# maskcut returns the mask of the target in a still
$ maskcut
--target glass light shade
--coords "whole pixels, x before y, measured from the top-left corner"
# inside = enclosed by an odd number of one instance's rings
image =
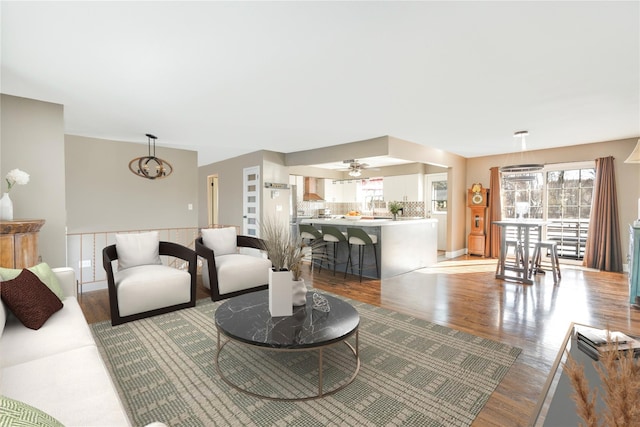
[[[525,214],[529,214],[530,204],[527,202],[516,202],[515,204],[515,208],[517,216],[521,219],[523,219]]]
[[[640,139],[639,139],[634,149],[627,159],[626,159],[624,163],[640,163]]]

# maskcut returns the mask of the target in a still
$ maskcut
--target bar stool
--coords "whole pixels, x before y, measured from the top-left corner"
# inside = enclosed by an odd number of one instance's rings
[[[550,259],[549,264],[551,266],[545,269],[553,271],[554,284],[557,284],[561,276],[559,264],[559,259],[557,251],[557,243],[554,241],[540,241],[536,243],[531,263],[531,268],[529,273],[529,277],[539,272],[544,274],[544,269],[542,267],[542,256],[541,249],[546,248]]]
[[[315,250],[319,242],[323,242],[322,236],[322,232],[309,224],[299,224],[299,228],[300,238],[307,242],[311,252],[311,259],[310,270],[313,271],[313,267],[315,258]]]
[[[522,264],[523,269],[527,267],[524,266],[524,247],[522,243],[518,240],[505,240],[505,260],[508,255],[510,246],[514,248],[515,263],[514,263],[516,267]],[[497,264],[496,273],[497,273],[501,265]]]
[[[358,262],[360,283],[362,281],[362,277],[364,258],[364,252],[367,246],[371,247],[374,254],[377,276],[380,277],[377,255],[377,251],[376,247],[377,243],[377,236],[368,234],[364,230],[357,228],[347,228],[348,241],[349,247],[349,254],[347,263],[347,267],[345,270],[345,279],[350,264],[351,266],[351,271],[353,275],[353,264],[351,254],[352,245],[358,245]]]
[[[331,263],[333,264],[333,272],[335,276],[335,274],[338,257],[338,253],[339,245],[343,243],[348,245],[347,236],[337,228],[333,226],[324,225],[321,227],[322,231],[322,238],[324,242],[333,244],[333,256],[331,257],[328,256],[327,245],[325,245],[324,252],[324,258],[326,258],[328,264]],[[319,271],[321,271],[323,260],[321,259]],[[346,273],[346,267],[345,270]]]

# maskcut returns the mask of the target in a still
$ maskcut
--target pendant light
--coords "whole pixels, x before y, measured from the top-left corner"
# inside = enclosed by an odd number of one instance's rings
[[[540,171],[544,168],[544,164],[529,164],[523,163],[514,165],[504,166],[500,168],[500,172],[507,175],[503,178],[512,181],[536,181],[535,173]],[[525,130],[513,133],[514,138],[521,138],[521,157],[523,157],[526,150],[526,138],[529,134],[529,132]]]
[[[155,156],[155,142],[157,137],[151,134],[145,134],[148,138],[148,155],[135,158],[129,162],[129,168],[131,172],[138,176],[152,180],[166,178],[172,173],[173,169],[170,163]],[[153,141],[153,154],[151,149],[152,139]]]

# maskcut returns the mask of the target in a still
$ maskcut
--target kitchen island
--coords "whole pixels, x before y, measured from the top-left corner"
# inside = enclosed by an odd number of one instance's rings
[[[369,234],[378,236],[377,252],[380,268],[380,275],[378,276],[375,267],[375,259],[371,250],[367,248],[365,255],[363,276],[383,279],[425,267],[431,266],[437,263],[437,219],[400,219],[396,221],[388,219],[364,219],[352,220],[340,218],[325,219],[321,218],[300,220],[301,224],[310,224],[319,230],[325,225],[331,225],[336,227],[341,231],[346,232],[348,227],[360,228]],[[343,247],[338,256],[339,262],[346,267],[347,250]],[[353,259],[357,260],[357,249],[354,247]],[[340,271],[344,272],[344,268]]]

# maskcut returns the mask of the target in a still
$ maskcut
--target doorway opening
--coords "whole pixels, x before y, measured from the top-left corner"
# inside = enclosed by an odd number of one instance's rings
[[[218,174],[214,175],[207,176],[207,182],[208,212],[208,226],[211,227],[218,223],[218,196],[219,192],[218,185]]]

